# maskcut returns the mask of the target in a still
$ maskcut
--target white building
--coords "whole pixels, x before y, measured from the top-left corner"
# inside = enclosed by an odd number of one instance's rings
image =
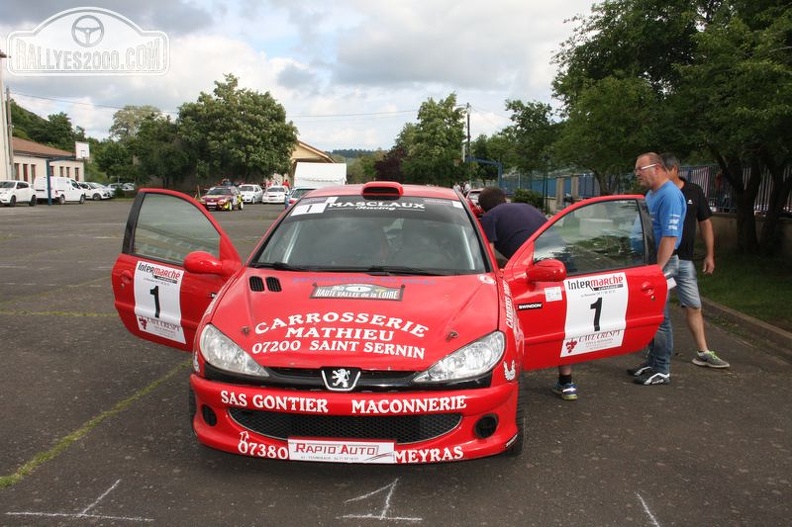
[[[80,160],[74,160],[74,153],[40,144],[29,140],[13,137],[12,141],[13,157],[13,174],[1,179],[15,179],[29,182],[33,182],[37,176],[42,176],[46,174],[46,163],[48,159],[70,157],[71,159],[63,159],[51,161],[50,164],[53,176],[63,176],[72,178],[78,181],[85,181],[84,161]]]

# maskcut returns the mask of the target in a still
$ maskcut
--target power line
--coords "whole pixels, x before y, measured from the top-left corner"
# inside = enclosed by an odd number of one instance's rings
[[[318,119],[333,118],[362,117],[372,117],[387,116],[411,113],[417,113],[417,110],[401,110],[382,112],[348,113],[344,114],[300,114],[288,115],[289,118],[314,118]],[[15,93],[15,95],[34,99],[46,100],[80,106],[106,109],[121,110],[125,107],[98,104],[53,97],[35,95],[20,93]],[[177,115],[179,111],[163,111],[164,114]]]

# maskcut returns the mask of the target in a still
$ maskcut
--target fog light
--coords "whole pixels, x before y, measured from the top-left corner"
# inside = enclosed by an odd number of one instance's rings
[[[202,405],[201,410],[202,415],[204,422],[210,426],[215,426],[217,423],[217,417],[214,411],[209,407],[205,405]]]
[[[498,425],[498,419],[496,415],[487,415],[478,420],[474,428],[476,436],[481,439],[486,439],[494,434]]]

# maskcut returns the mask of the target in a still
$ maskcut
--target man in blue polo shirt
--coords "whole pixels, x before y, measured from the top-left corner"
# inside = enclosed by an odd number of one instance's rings
[[[640,184],[649,189],[645,199],[651,216],[658,264],[669,278],[676,276],[679,268],[679,260],[676,252],[681,241],[687,206],[684,196],[677,186],[670,180],[660,155],[652,151],[638,156],[635,166],[635,174]],[[669,293],[664,310],[664,319],[649,347],[649,351],[644,362],[636,368],[628,369],[628,373],[634,376],[636,384],[646,385],[665,384],[670,383],[670,363],[673,352],[673,334],[671,325],[668,300]]]

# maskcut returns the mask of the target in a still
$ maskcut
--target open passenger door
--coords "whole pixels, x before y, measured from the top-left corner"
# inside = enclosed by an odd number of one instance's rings
[[[556,214],[515,253],[504,268],[504,277],[509,285],[525,338],[524,369],[529,370],[587,361],[637,351],[648,344],[662,321],[668,287],[666,279],[656,262],[650,218],[642,195],[606,196],[579,202]]]
[[[192,351],[197,326],[210,303],[219,290],[242,265],[238,252],[218,223],[197,201],[182,193],[161,189],[140,189],[128,217],[122,250],[113,267],[111,278],[116,308],[122,321],[129,331],[140,338],[185,351]]]

